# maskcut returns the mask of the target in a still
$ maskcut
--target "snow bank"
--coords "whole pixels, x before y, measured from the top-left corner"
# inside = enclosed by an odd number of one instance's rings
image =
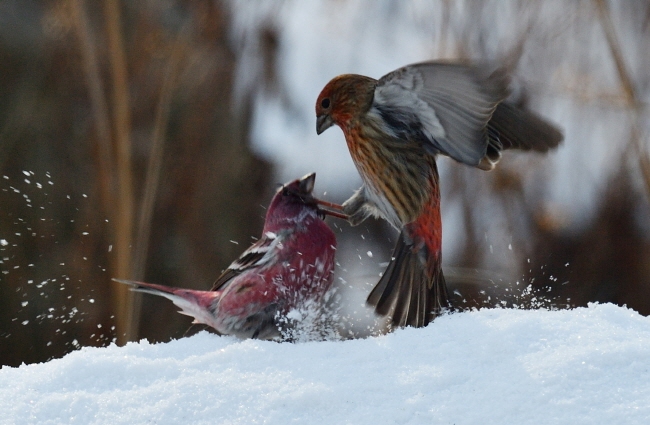
[[[389,335],[361,340],[288,344],[234,339],[205,333],[165,344],[131,343],[124,347],[85,348],[48,363],[0,369],[0,424],[137,424],[144,423],[167,424],[304,424],[387,424],[392,423],[453,424],[574,424],[586,423],[650,424],[650,319],[628,309],[607,304],[563,311],[484,310],[441,317],[425,329],[404,329]]]

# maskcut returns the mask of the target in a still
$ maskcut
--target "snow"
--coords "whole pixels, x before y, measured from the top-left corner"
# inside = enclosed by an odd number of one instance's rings
[[[609,304],[592,304],[587,308],[554,311],[489,309],[443,316],[424,329],[403,329],[387,335],[359,340],[312,342],[294,344],[235,339],[204,333],[163,344],[130,343],[123,347],[84,348],[51,362],[0,369],[0,424],[139,424],[144,423],[167,424],[251,424],[255,423],[364,424],[593,424],[598,423],[647,424],[650,419],[650,319],[633,311]]]

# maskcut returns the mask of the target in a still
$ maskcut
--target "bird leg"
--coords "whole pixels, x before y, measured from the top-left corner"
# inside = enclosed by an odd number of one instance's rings
[[[334,211],[321,208],[318,210],[325,215],[327,215],[341,219],[348,221],[350,220],[350,217],[346,214],[339,212]]]
[[[363,186],[355,192],[352,197],[351,197],[343,203],[342,208],[343,212],[349,216],[348,222],[353,226],[357,226],[367,218],[372,215],[372,211],[368,206],[368,199],[367,199],[365,186]]]
[[[340,204],[333,203],[316,198],[314,198],[316,202],[319,206],[325,207],[330,209],[320,208],[318,209],[322,214],[327,215],[348,221],[349,221],[349,216],[343,212],[343,208]]]
[[[343,212],[343,206],[332,202],[324,201],[321,199],[315,198],[317,204],[323,207],[329,208],[331,209],[319,208],[319,209],[323,214],[342,219],[343,220],[350,221],[350,216]]]
[[[316,203],[319,205],[338,211],[342,211],[343,209],[342,205],[319,199],[316,199]]]

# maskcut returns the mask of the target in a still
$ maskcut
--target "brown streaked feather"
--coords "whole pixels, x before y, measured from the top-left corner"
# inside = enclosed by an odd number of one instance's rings
[[[348,148],[359,171],[366,184],[382,194],[391,206],[392,212],[380,207],[378,198],[372,200],[382,211],[386,219],[398,229],[405,223],[415,220],[432,192],[429,182],[431,171],[431,162],[435,162],[434,158],[426,152],[418,141],[402,141],[385,134],[379,138],[380,132],[373,131],[373,124],[371,120],[362,120],[349,125],[350,134],[346,133],[346,140],[355,140],[348,143]]]

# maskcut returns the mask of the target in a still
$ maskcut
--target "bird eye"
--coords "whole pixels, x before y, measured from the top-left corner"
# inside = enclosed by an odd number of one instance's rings
[[[328,98],[323,98],[321,102],[321,107],[325,109],[329,108],[330,104],[330,99]]]

